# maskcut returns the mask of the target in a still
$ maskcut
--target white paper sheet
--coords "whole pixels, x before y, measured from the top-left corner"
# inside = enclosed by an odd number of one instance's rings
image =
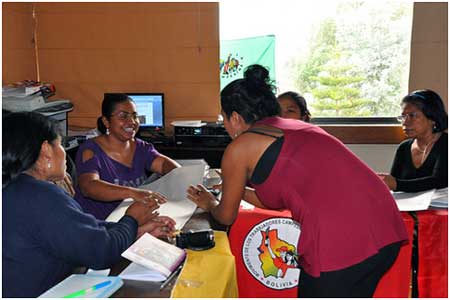
[[[88,269],[86,273],[87,274],[91,275],[95,275],[108,276],[110,272],[110,269],[104,269],[98,270]]]
[[[448,208],[448,188],[442,188],[444,189],[439,189],[435,190],[434,195],[433,193],[432,199],[430,205],[431,207],[444,208]]]
[[[426,191],[414,193],[396,192],[392,193],[395,200],[400,211],[415,211],[426,210],[430,206],[431,200],[435,191],[434,189]]]
[[[207,124],[206,122],[202,122],[201,120],[187,120],[183,121],[175,121],[171,122],[171,125],[174,126],[191,127],[199,127],[203,126]]]
[[[149,184],[141,186],[140,188],[158,192],[166,196],[168,200],[167,203],[161,205],[161,206],[158,210],[161,216],[168,216],[172,218],[176,221],[176,229],[181,229],[193,214],[197,206],[187,198],[187,189],[191,184],[194,185],[201,183],[205,172],[205,163],[188,165],[177,168],[155,181]],[[126,210],[131,204],[134,201],[130,198],[125,200],[108,216],[107,221],[117,221],[124,215]]]

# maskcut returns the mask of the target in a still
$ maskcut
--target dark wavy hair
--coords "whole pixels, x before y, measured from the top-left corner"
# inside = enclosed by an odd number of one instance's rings
[[[239,113],[243,118],[247,124],[252,124],[257,121],[267,117],[279,115],[280,109],[274,92],[276,89],[269,77],[269,71],[261,65],[255,65],[251,65],[244,71],[244,78],[235,80],[227,85],[221,92],[221,107],[227,118],[230,118],[233,111]]]
[[[310,122],[311,116],[311,115],[307,107],[307,103],[304,97],[297,93],[292,91],[288,91],[278,96],[277,99],[279,100],[282,98],[288,98],[293,100],[299,108],[302,116],[304,117],[303,121],[308,122]]]
[[[21,173],[31,168],[38,160],[42,144],[46,141],[53,144],[58,137],[56,121],[34,112],[18,112],[11,113],[3,117],[2,140],[2,172],[3,186],[5,186],[14,179]]]
[[[422,90],[417,90],[406,96],[402,100],[401,104],[409,103],[414,105],[421,110],[424,115],[429,119],[435,122],[435,126],[433,128],[433,132],[442,132],[448,128],[448,116],[443,102],[441,98],[437,93],[433,91],[428,89]]]
[[[105,134],[107,130],[102,120],[103,115],[107,120],[110,120],[110,118],[117,105],[118,104],[130,101],[130,102],[134,102],[127,94],[119,93],[106,93],[105,92],[104,97],[102,104],[102,116],[100,116],[97,120],[97,129],[103,134]]]

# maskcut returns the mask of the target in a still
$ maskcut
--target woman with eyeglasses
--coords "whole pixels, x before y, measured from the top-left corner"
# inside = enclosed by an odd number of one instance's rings
[[[75,199],[79,202],[84,211],[92,214],[97,218],[103,220],[126,198],[132,198],[137,201],[163,204],[168,200],[159,193],[137,188],[145,181],[149,172],[154,172],[162,175],[180,166],[177,162],[159,153],[151,144],[136,138],[135,136],[139,128],[139,121],[136,110],[136,104],[125,94],[111,93],[105,95],[102,105],[102,116],[97,120],[98,130],[103,134],[95,138],[88,140],[81,145],[76,155],[76,164],[78,179],[78,185],[76,189]],[[173,230],[174,221],[167,217],[156,217],[155,222],[160,221],[162,228],[156,225],[155,230]]]
[[[409,192],[417,192],[426,190],[443,188],[448,186],[448,135],[444,131],[448,126],[448,117],[442,100],[438,94],[431,90],[418,90],[404,97],[401,103],[402,113],[398,118],[402,124],[403,130],[408,139],[402,142],[397,149],[390,174],[379,173],[379,175],[391,190]]]

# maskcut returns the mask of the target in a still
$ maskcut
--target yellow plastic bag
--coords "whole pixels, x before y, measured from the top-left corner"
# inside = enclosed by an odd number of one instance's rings
[[[228,239],[226,233],[221,231],[214,231],[216,244],[214,248],[203,251],[197,251],[187,250],[187,258],[184,266],[173,290],[171,297],[176,298],[234,298],[238,297],[238,293],[235,260],[230,249]]]

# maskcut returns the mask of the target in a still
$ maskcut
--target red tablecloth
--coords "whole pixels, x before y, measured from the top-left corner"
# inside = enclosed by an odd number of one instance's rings
[[[275,281],[273,276],[267,276],[267,280],[258,276],[255,277],[255,274],[261,273],[262,262],[258,264],[258,260],[255,259],[256,263],[244,263],[250,261],[249,255],[258,256],[257,250],[259,250],[257,246],[250,242],[252,238],[256,239],[260,237],[259,231],[265,232],[264,222],[279,218],[290,218],[292,214],[288,211],[277,211],[265,210],[256,208],[252,209],[243,209],[241,207],[237,218],[230,230],[229,235],[230,247],[232,252],[235,257],[239,293],[239,297],[243,298],[247,297],[258,298],[297,298],[297,282],[292,281],[293,287],[280,289],[276,286],[272,288],[271,283]],[[292,272],[291,269],[286,272]],[[292,280],[298,280],[298,278]]]
[[[250,269],[259,267],[248,267],[244,261],[246,258],[248,262],[248,237],[257,236],[254,231],[265,230],[260,224],[267,224],[271,219],[282,218],[289,218],[291,215],[289,211],[277,211],[265,210],[256,208],[252,209],[244,209],[241,207],[237,218],[230,230],[229,237],[231,250],[236,260],[239,297],[272,298],[297,298],[297,287],[289,287],[282,289],[278,286],[271,286],[269,281],[264,281],[264,278],[257,279],[254,274],[258,273]],[[406,213],[401,213],[410,237],[410,241],[402,247],[398,257],[394,264],[381,280],[375,292],[374,297],[404,297],[408,297],[411,278],[411,266],[412,240],[414,224],[413,219]]]
[[[441,297],[448,298],[448,210],[429,210],[416,213],[418,221],[418,254],[419,259],[417,276],[419,297],[429,297],[436,298]]]
[[[381,279],[374,294],[373,298],[407,298],[409,294],[412,272],[411,274],[411,269],[412,244],[414,228],[414,219],[407,213],[402,211],[402,217],[407,229],[409,239],[408,244],[402,246],[398,256],[392,267],[390,269]]]

